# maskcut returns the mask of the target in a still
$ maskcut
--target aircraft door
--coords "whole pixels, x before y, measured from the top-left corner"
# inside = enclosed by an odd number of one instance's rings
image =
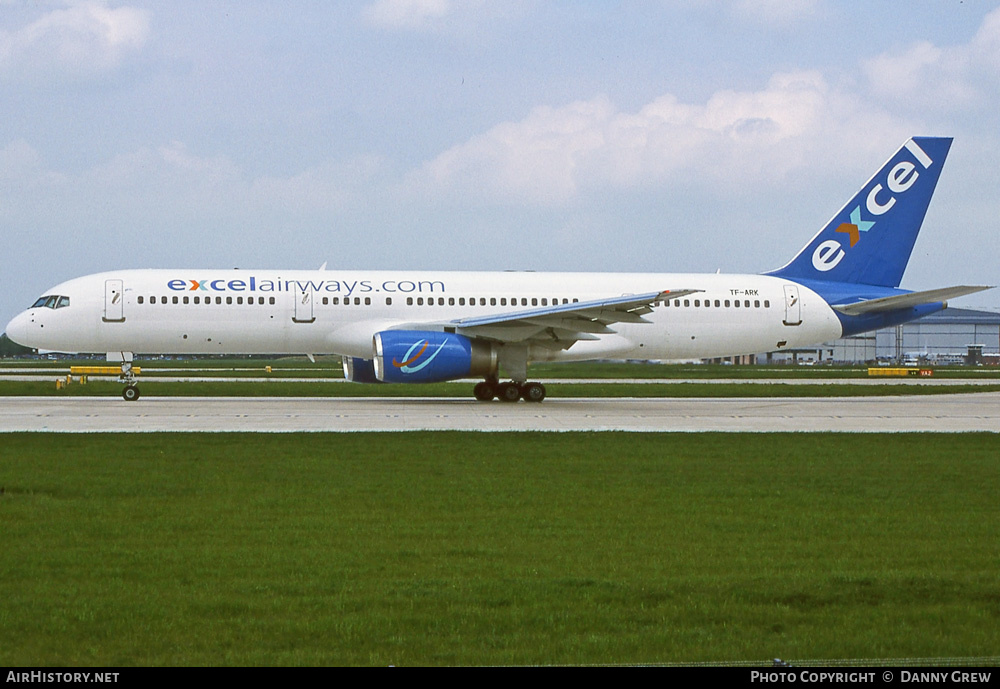
[[[124,309],[124,304],[123,281],[120,279],[110,279],[105,282],[104,322],[125,322]]]
[[[293,321],[297,323],[311,323],[315,321],[314,311],[313,306],[314,296],[311,284],[305,289],[300,285],[296,283],[295,298],[295,303]]]
[[[783,323],[788,326],[796,326],[801,324],[801,309],[798,285],[790,284],[784,285],[785,307],[785,315]]]

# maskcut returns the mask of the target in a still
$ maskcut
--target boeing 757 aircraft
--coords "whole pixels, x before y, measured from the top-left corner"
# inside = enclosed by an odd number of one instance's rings
[[[409,272],[229,270],[124,270],[80,277],[55,286],[6,326],[10,339],[24,346],[63,352],[106,352],[109,361],[122,362],[123,398],[139,399],[130,364],[135,354],[341,354],[346,378],[352,382],[423,383],[482,377],[473,392],[478,400],[541,401],[546,395],[544,384],[527,379],[530,362],[599,359],[662,359],[717,357],[791,349],[907,322],[946,308],[946,300],[986,289],[981,286],[957,286],[912,293],[898,288],[952,140],[948,138],[911,138],[786,266],[759,275],[493,272]]]

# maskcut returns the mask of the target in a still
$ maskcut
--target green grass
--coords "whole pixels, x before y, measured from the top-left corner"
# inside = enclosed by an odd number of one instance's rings
[[[744,397],[837,397],[903,395],[927,395],[1000,392],[1000,383],[983,385],[964,384],[958,380],[946,385],[906,385],[886,380],[877,385],[825,384],[739,383],[684,382],[676,383],[615,383],[607,382],[546,384],[549,398],[594,397],[723,398]],[[276,380],[259,383],[241,382],[232,380],[183,382],[144,382],[140,375],[138,384],[143,396],[248,397],[450,397],[471,398],[474,383],[470,381],[413,385],[401,384],[371,385],[336,382],[297,382]],[[62,389],[56,389],[54,381],[5,381],[0,378],[0,397],[13,396],[95,396],[114,397],[121,394],[123,385],[111,379],[92,379],[85,385],[74,383]]]
[[[541,380],[565,378],[670,380],[677,379],[793,379],[868,378],[866,365],[825,365],[811,366],[777,365],[651,364],[616,362],[569,362],[565,363],[535,363],[530,366],[530,377]],[[276,359],[218,358],[171,360],[138,360],[135,365],[158,376],[201,376],[326,378],[343,379],[340,356],[318,356],[314,363],[303,357],[288,357]],[[12,369],[23,368],[48,368],[66,373],[71,365],[109,365],[102,357],[95,359],[0,359],[0,367]],[[936,378],[996,378],[1000,383],[1000,367],[922,366],[932,369]],[[265,372],[266,366],[273,367],[270,375]]]
[[[297,434],[0,435],[0,665],[158,665],[651,663],[816,658],[995,656],[1000,652],[1000,590],[997,541],[1000,435],[854,435],[835,434],[697,435],[596,433],[540,434],[411,433],[407,434]]]

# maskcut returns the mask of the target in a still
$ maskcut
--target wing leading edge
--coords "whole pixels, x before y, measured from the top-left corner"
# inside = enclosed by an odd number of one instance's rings
[[[420,325],[420,327],[456,332],[471,338],[481,338],[504,343],[528,343],[547,346],[557,349],[566,349],[581,340],[597,340],[602,335],[616,332],[611,326],[620,323],[649,323],[643,316],[652,312],[652,306],[657,301],[680,298],[704,290],[696,289],[680,289],[637,294],[495,314],[456,319],[451,321]],[[406,329],[419,324],[406,324]]]

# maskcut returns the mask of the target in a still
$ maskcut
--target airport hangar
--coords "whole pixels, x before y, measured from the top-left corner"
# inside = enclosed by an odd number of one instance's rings
[[[714,362],[727,361],[738,364],[829,363],[862,364],[874,362],[905,364],[969,364],[1000,365],[1000,313],[956,308],[949,308],[942,311],[902,325],[842,338],[811,347],[756,355],[710,360]]]

